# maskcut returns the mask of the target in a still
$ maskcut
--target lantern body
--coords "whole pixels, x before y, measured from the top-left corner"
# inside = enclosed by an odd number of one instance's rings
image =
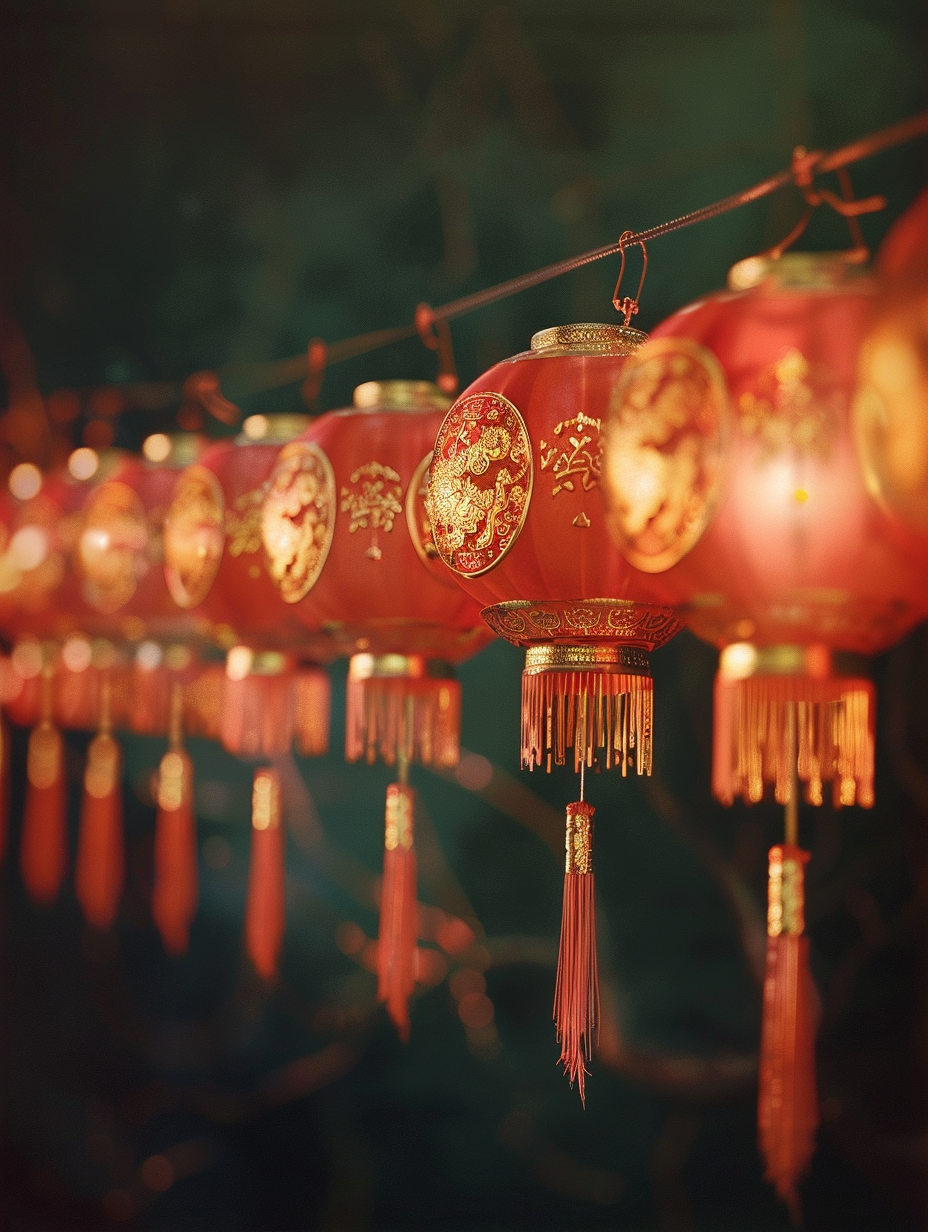
[[[628,757],[644,772],[650,765],[650,652],[680,628],[669,607],[642,602],[636,574],[609,541],[600,487],[601,450],[600,427],[625,362],[645,339],[639,332],[618,326],[576,325],[536,333],[531,350],[496,365],[464,391],[441,424],[429,485],[428,506],[438,550],[464,590],[483,606],[483,617],[495,632],[528,650],[523,686],[523,765],[562,763],[572,745],[575,764],[592,764],[599,748],[605,764],[625,767]]]
[[[878,254],[878,267],[882,276],[881,292],[859,359],[859,382],[854,404],[855,437],[867,487],[887,514],[896,538],[923,570],[928,564],[928,344],[928,194],[926,190],[890,229]]]
[[[292,447],[283,450],[272,481],[265,510],[265,544],[291,613],[309,629],[324,627],[343,655],[352,653],[419,655],[454,663],[471,655],[489,639],[479,619],[479,606],[461,591],[436,554],[424,508],[425,479],[436,433],[449,400],[429,382],[370,382],[356,390],[356,406],[322,415]],[[317,554],[318,565],[299,572],[295,567],[306,554],[294,553],[290,564],[279,548],[280,525],[291,520],[290,502],[305,499],[295,486],[320,455],[329,463],[328,493],[321,501],[332,524],[330,546]],[[303,528],[308,539],[319,524],[304,515]]]
[[[356,389],[354,406],[321,416],[300,439],[282,449],[269,485],[263,513],[263,535],[272,573],[292,613],[310,630],[321,628],[342,655],[353,655],[349,673],[346,754],[349,760],[415,758],[430,764],[454,765],[458,755],[460,691],[449,666],[475,654],[491,636],[480,619],[478,604],[462,592],[437,556],[424,506],[425,480],[435,435],[449,400],[428,382],[370,382]]]
[[[175,491],[165,523],[164,575],[173,601],[200,621],[214,643],[229,652],[215,731],[230,751],[243,756],[270,756],[288,751],[295,733],[301,746],[314,753],[326,751],[328,727],[328,685],[323,670],[309,667],[297,672],[297,660],[326,661],[336,653],[328,638],[295,620],[292,607],[283,602],[270,576],[261,538],[261,513],[267,482],[279,449],[307,426],[306,416],[282,415],[248,419],[244,435],[213,445],[196,465],[186,469]],[[312,707],[305,704],[309,684],[315,681]],[[303,738],[312,729],[312,740]]]
[[[834,778],[838,802],[872,801],[872,687],[855,671],[843,671],[839,653],[873,654],[901,638],[925,610],[925,586],[891,540],[884,516],[863,486],[850,425],[857,350],[869,322],[874,296],[872,279],[837,256],[787,253],[777,264],[757,257],[733,268],[728,291],[713,294],[662,323],[627,371],[616,394],[606,447],[605,477],[612,531],[626,558],[648,573],[653,597],[676,606],[696,634],[727,650],[717,690],[715,788],[723,800],[740,792],[757,800],[764,780],[775,780],[778,799],[787,798],[798,747],[800,777],[808,781],[810,799],[820,799],[822,778]],[[680,523],[666,516],[668,509],[684,507],[687,497],[669,483],[640,497],[612,446],[626,446],[625,419],[644,413],[659,425],[673,408],[690,403],[700,412],[731,415],[727,465],[719,472],[709,523],[693,544],[679,541]],[[638,446],[659,460],[671,456],[665,474],[678,477],[671,458],[680,441],[653,431]],[[786,721],[796,704],[794,742],[790,749]]]

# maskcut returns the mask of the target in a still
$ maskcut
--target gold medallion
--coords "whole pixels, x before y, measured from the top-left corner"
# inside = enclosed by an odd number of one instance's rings
[[[77,543],[77,560],[82,579],[82,593],[88,604],[101,613],[108,614],[118,611],[132,598],[139,580],[150,566],[147,556],[148,529],[145,511],[137,494],[126,484],[119,481],[109,481],[96,488],[87,503]]]
[[[261,536],[268,562],[268,571],[285,602],[296,603],[306,595],[319,578],[329,553],[334,532],[336,509],[335,478],[329,459],[318,445],[294,440],[281,450],[270,479],[261,512]]]
[[[726,380],[717,359],[707,350],[689,339],[665,338],[649,342],[629,360],[615,391],[606,430],[602,477],[608,500],[610,527],[628,563],[647,573],[660,573],[672,567],[690,551],[708,526],[719,498],[729,441],[729,406]]]
[[[436,546],[443,561],[457,573],[471,578],[496,567],[514,545],[526,518],[532,493],[533,467],[531,445],[526,426],[517,408],[500,394],[479,392],[460,399],[448,412],[437,436],[426,503]]]
[[[173,599],[181,608],[192,608],[201,603],[209,592],[219,568],[225,540],[225,503],[222,488],[215,474],[205,466],[195,465],[183,472],[179,480],[165,521],[164,534],[165,578]]]

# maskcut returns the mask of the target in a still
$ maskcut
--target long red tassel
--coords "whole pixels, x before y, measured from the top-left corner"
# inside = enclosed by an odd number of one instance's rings
[[[275,975],[285,927],[285,903],[284,832],[281,820],[280,783],[276,772],[266,767],[255,772],[253,787],[251,854],[246,906],[245,937],[247,951],[258,973],[265,979],[270,979]]]
[[[557,1039],[561,1046],[560,1062],[572,1086],[576,1081],[581,1099],[585,1106],[585,1082],[600,1018],[600,1004],[595,915],[595,885],[592,867],[592,819],[596,809],[581,800],[567,806],[566,857],[563,906],[554,1008]]]
[[[22,876],[28,891],[36,903],[49,904],[57,897],[65,872],[67,857],[67,794],[64,743],[60,733],[51,721],[53,670],[51,663],[45,662],[41,669],[40,696],[40,722],[30,735],[27,752],[27,783],[20,860]]]
[[[409,1000],[414,990],[417,934],[417,861],[413,843],[415,798],[414,790],[405,784],[393,783],[387,787],[386,805],[385,843],[378,950],[378,994],[403,1041],[408,1041],[410,1029]]]
[[[759,1074],[758,1128],[760,1149],[766,1165],[766,1176],[786,1204],[794,1224],[801,1222],[797,1185],[813,1157],[819,1119],[815,1067],[815,1035],[814,990],[809,966],[808,943],[804,931],[804,866],[810,856],[794,844],[783,844],[769,850],[768,937]]]
[[[57,896],[66,870],[67,856],[67,803],[64,743],[60,733],[46,717],[30,734],[27,755],[27,781],[23,828],[20,851],[20,864],[23,880],[30,895],[37,903],[50,904]]]
[[[154,854],[154,880],[152,913],[166,950],[173,954],[182,954],[188,948],[190,924],[196,913],[198,897],[196,826],[193,802],[193,765],[181,742],[182,686],[174,681],[171,698],[171,747],[160,763]]]
[[[100,729],[89,745],[85,772],[76,869],[76,893],[88,923],[100,929],[112,926],[117,914],[124,881],[124,858],[121,787],[121,751],[110,731],[109,702],[109,682],[105,681],[102,688]]]

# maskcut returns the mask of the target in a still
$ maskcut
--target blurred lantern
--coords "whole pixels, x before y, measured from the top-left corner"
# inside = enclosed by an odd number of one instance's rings
[[[458,761],[461,692],[450,665],[475,653],[489,639],[475,604],[460,591],[437,556],[424,506],[425,479],[436,431],[450,400],[428,382],[391,381],[362,384],[355,392],[354,407],[326,414],[280,453],[264,504],[262,527],[272,577],[296,618],[311,632],[323,630],[342,654],[351,656],[347,690],[346,758],[397,764],[399,781],[388,788],[379,952],[379,994],[402,1036],[409,1034],[408,999],[414,988],[416,933],[416,871],[413,838],[414,795],[406,780],[410,761],[447,768]]]
[[[723,649],[715,691],[713,790],[722,802],[760,800],[766,783],[773,783],[776,799],[795,810],[799,779],[806,785],[806,800],[821,804],[823,783],[832,780],[834,803],[871,805],[873,798],[873,686],[860,669],[860,657],[882,650],[904,635],[925,610],[925,586],[891,542],[884,517],[864,488],[854,450],[850,421],[857,352],[872,310],[875,286],[866,272],[837,255],[787,254],[777,261],[760,257],[741,262],[729,273],[729,291],[713,294],[669,318],[628,365],[614,399],[606,434],[604,480],[612,531],[627,561],[651,576],[653,597],[676,606],[695,633]],[[761,1140],[770,1179],[794,1207],[796,1182],[809,1161],[817,1121],[806,949],[801,942],[803,864],[793,812],[785,847],[771,852],[771,906],[760,1097]],[[782,877],[783,921],[775,917],[775,878]]]
[[[680,628],[670,608],[641,602],[634,574],[608,539],[600,488],[600,427],[622,369],[646,337],[628,326],[583,324],[548,329],[533,336],[531,351],[498,364],[466,389],[448,412],[437,437],[427,502],[437,550],[464,590],[484,607],[483,617],[493,631],[527,651],[522,688],[522,765],[529,769],[572,761],[575,769],[618,767],[648,774],[651,763],[652,695],[649,654]],[[581,801],[568,806],[566,877],[555,1013],[565,1070],[582,1093],[598,1017],[591,839],[593,809],[584,802],[581,776]]]
[[[281,598],[271,578],[261,538],[261,510],[269,476],[281,446],[302,431],[309,421],[304,415],[250,416],[238,437],[215,444],[183,474],[174,491],[165,522],[164,573],[174,603],[198,621],[204,635],[226,651],[225,673],[208,673],[193,685],[190,707],[208,732],[214,705],[217,733],[225,748],[239,756],[262,759],[287,753],[295,741],[301,753],[319,756],[328,748],[329,683],[325,670],[314,663],[332,656],[325,638],[310,633]],[[267,978],[274,973],[283,930],[276,922],[283,919],[284,849],[277,787],[274,794],[273,825],[259,826],[253,818],[251,875],[245,932],[247,949],[258,970]],[[255,807],[264,800],[269,771],[258,769],[255,776]]]
[[[882,278],[881,291],[868,334],[860,353],[858,388],[854,406],[856,440],[867,487],[887,513],[898,539],[923,569],[928,562],[928,191],[924,192],[889,231],[878,254],[878,265]]]

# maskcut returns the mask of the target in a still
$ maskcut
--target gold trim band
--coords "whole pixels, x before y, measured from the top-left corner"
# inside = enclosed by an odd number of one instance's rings
[[[537,355],[555,351],[579,354],[629,356],[647,341],[647,334],[633,328],[615,324],[580,323],[550,327],[535,333],[531,340],[531,351]]]
[[[363,681],[373,679],[405,678],[414,679],[430,678],[438,680],[455,678],[452,666],[444,661],[427,658],[421,655],[409,655],[393,654],[375,655],[367,653],[361,653],[350,656],[348,681]]]
[[[637,647],[618,645],[602,645],[594,644],[579,646],[552,644],[543,644],[526,648],[525,672],[531,674],[552,670],[574,669],[613,671],[650,676],[650,660],[647,652]]]

